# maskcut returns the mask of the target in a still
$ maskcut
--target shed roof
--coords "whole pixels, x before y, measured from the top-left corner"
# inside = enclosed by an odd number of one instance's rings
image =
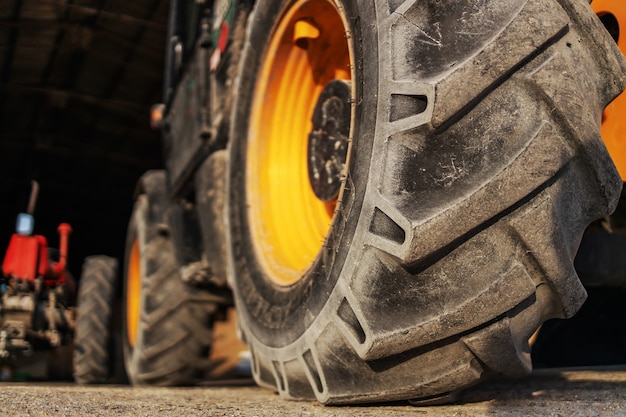
[[[6,247],[17,213],[26,209],[30,180],[37,180],[42,188],[36,211],[36,232],[47,236],[51,246],[57,246],[56,227],[63,220],[73,225],[74,233],[70,239],[70,268],[77,274],[84,257],[90,254],[105,253],[121,257],[125,230],[132,204],[132,193],[136,180],[145,170],[162,166],[160,134],[149,129],[149,107],[161,100],[164,51],[169,0],[1,0],[0,5],[0,193],[0,251]]]

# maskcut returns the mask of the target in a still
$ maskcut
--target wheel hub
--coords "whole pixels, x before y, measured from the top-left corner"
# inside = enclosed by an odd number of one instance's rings
[[[288,2],[267,38],[258,42],[258,48],[264,50],[255,80],[245,144],[245,189],[246,211],[252,243],[258,263],[269,281],[280,286],[290,286],[302,279],[319,254],[331,226],[337,204],[337,196],[341,187],[341,176],[346,164],[352,107],[350,85],[337,80],[351,80],[353,67],[347,25],[338,3],[333,0],[302,0]]]
[[[331,80],[324,88],[319,97],[314,110],[312,119],[313,127],[308,136],[308,171],[310,183],[316,197],[325,202],[335,199],[339,192],[341,185],[341,176],[346,162],[351,113],[351,88],[350,81],[344,80]]]

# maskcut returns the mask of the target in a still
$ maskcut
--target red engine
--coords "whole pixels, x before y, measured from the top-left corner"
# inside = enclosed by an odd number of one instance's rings
[[[39,235],[25,235],[17,233],[13,234],[6,252],[2,268],[4,276],[34,282],[38,277],[42,277],[46,286],[52,286],[67,282],[66,269],[68,241],[69,235],[72,230],[70,225],[66,223],[61,223],[58,228],[60,239],[60,253],[58,262],[51,262],[49,255],[46,237]]]

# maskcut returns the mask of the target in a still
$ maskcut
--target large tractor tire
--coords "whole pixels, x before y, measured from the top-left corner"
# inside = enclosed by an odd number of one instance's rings
[[[283,398],[315,399],[332,404],[414,399],[419,402],[444,400],[489,375],[520,376],[531,371],[528,339],[546,318],[573,316],[586,297],[572,264],[583,230],[592,221],[614,210],[622,184],[599,135],[601,110],[623,89],[624,64],[617,48],[585,0],[446,1],[344,0],[260,0],[253,11],[237,83],[231,134],[228,202],[230,273],[243,337],[251,349],[254,377],[259,384],[277,390]]]
[[[117,260],[106,256],[99,255],[89,257],[85,259],[79,284],[78,301],[78,308],[73,360],[75,381],[80,384],[102,384],[110,381],[113,376],[112,334],[113,306],[115,294],[118,264]]]
[[[166,198],[166,186],[164,171],[150,171],[142,177],[140,183],[143,193],[137,198],[128,231],[124,280],[123,325],[124,354],[127,374],[131,383],[135,385],[151,385],[170,386],[195,384],[203,378],[209,367],[209,352],[212,341],[212,325],[217,306],[206,292],[190,286],[182,281],[168,227],[165,220]]]

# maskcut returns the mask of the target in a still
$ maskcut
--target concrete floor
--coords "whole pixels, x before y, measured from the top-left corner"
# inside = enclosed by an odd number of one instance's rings
[[[0,383],[0,416],[277,416],[313,416],[364,417],[385,415],[402,416],[620,416],[626,415],[626,367],[605,368],[553,370],[536,371],[530,377],[515,381],[493,381],[482,384],[462,394],[457,405],[417,407],[402,403],[367,406],[329,407],[311,402],[293,402],[283,400],[270,391],[246,384],[244,380],[234,381],[230,386],[211,386],[188,388],[151,388],[119,386],[80,386],[69,384],[35,383]]]

